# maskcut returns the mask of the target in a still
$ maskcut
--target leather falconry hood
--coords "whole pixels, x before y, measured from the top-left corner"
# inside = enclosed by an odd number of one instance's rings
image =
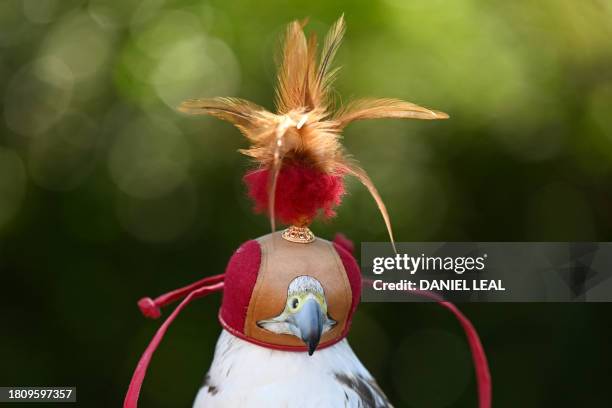
[[[322,335],[318,348],[326,347],[335,343],[345,337],[349,330],[352,316],[360,300],[361,288],[361,277],[359,268],[354,258],[338,239],[334,243],[318,238],[307,244],[292,242],[282,238],[281,232],[275,232],[243,244],[230,260],[226,270],[223,302],[219,314],[219,319],[223,327],[233,334],[243,339],[262,346],[278,349],[294,351],[307,351],[307,346],[297,337],[285,334],[278,334],[259,326],[259,322],[280,314],[285,307],[288,289],[292,281],[301,276],[307,276],[316,279],[322,286],[327,305],[328,315],[336,322],[331,329]]]
[[[315,218],[332,218],[345,192],[344,177],[354,176],[366,187],[374,199],[382,216],[392,245],[394,245],[391,223],[384,203],[366,172],[349,158],[340,142],[341,132],[349,123],[357,120],[383,118],[446,119],[449,115],[396,99],[360,99],[341,107],[335,107],[330,98],[330,90],[336,71],[331,64],[345,32],[343,16],[330,29],[318,54],[316,36],[306,37],[303,30],[305,22],[295,21],[289,24],[285,35],[276,91],[276,112],[272,113],[254,103],[238,98],[216,98],[187,100],[178,107],[182,113],[211,115],[234,124],[250,143],[249,147],[240,151],[254,160],[254,167],[243,177],[256,212],[267,213],[273,232],[242,244],[230,259],[224,274],[205,277],[199,281],[153,299],[146,297],[138,301],[139,308],[147,318],[161,317],[161,307],[180,300],[179,304],[160,327],[139,361],[131,381],[124,403],[125,408],[136,408],[142,383],[152,356],[170,325],[183,308],[191,301],[211,293],[223,291],[223,298],[218,317],[223,328],[239,338],[264,347],[292,352],[309,352],[332,345],[346,337],[361,294],[362,279],[358,265],[352,253],[352,243],[340,234],[331,242],[315,236],[308,227]],[[307,345],[295,336],[267,329],[289,307],[299,307],[298,300],[291,298],[292,293],[299,293],[308,287],[317,299],[324,313],[325,329],[316,344]],[[490,379],[485,355],[476,331],[468,320],[450,303],[436,299],[457,316],[465,331],[474,356],[481,408],[490,407]],[[281,232],[275,232],[277,221],[289,226]]]

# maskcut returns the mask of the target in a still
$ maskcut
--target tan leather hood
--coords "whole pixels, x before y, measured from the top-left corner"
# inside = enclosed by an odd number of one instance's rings
[[[282,346],[304,346],[303,342],[295,336],[283,334],[277,334],[259,327],[256,322],[279,315],[284,310],[287,299],[288,286],[296,277],[306,275],[317,279],[323,287],[328,307],[328,315],[338,323],[321,337],[321,344],[329,342],[342,336],[345,330],[351,309],[353,296],[348,278],[342,262],[331,242],[318,238],[314,242],[306,244],[290,242],[282,238],[280,232],[275,232],[256,239],[261,248],[261,264],[247,311],[244,329],[244,335],[261,342]]]

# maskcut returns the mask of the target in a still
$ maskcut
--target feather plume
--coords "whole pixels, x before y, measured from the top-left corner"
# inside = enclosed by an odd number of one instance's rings
[[[317,56],[317,39],[315,35],[306,36],[303,31],[306,21],[294,21],[287,26],[278,73],[278,84],[276,90],[276,113],[272,113],[253,103],[239,98],[222,98],[194,99],[183,102],[178,109],[184,113],[211,115],[234,124],[249,141],[251,146],[239,151],[257,162],[257,168],[246,175],[245,180],[258,210],[267,211],[274,231],[277,212],[282,222],[306,225],[318,214],[329,217],[334,214],[333,208],[339,204],[344,190],[341,179],[346,175],[353,175],[366,187],[374,199],[382,215],[390,238],[393,243],[393,235],[390,218],[382,198],[366,172],[349,158],[340,142],[341,132],[351,122],[359,120],[385,118],[422,119],[447,119],[447,114],[397,99],[360,99],[335,112],[331,111],[329,94],[337,70],[331,67],[345,32],[344,19],[342,15],[332,26],[325,38],[320,56]]]

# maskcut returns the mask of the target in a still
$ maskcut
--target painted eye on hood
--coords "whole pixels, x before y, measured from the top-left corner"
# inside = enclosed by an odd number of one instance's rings
[[[290,299],[290,305],[291,309],[296,310],[299,305],[299,299],[297,297],[293,297],[295,298]]]

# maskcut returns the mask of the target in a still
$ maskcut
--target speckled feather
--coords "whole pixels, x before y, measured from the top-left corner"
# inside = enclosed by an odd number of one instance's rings
[[[259,408],[289,407],[294,408],[329,407],[364,408],[387,408],[392,406],[367,370],[357,358],[346,339],[330,347],[319,350],[310,357],[306,353],[290,352],[268,349],[249,343],[223,331],[218,341],[212,365],[194,402],[194,408],[228,408],[232,407]]]

